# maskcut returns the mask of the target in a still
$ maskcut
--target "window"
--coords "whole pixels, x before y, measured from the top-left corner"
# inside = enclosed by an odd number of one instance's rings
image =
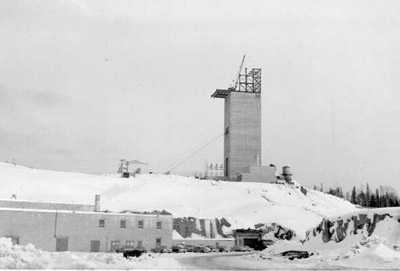
[[[100,228],[104,228],[105,226],[105,219],[99,219],[99,226]]]
[[[139,220],[138,223],[138,228],[143,229],[144,227],[144,221],[143,220]]]
[[[126,228],[126,220],[121,220],[120,223],[120,228]]]
[[[126,241],[126,246],[129,247],[134,247],[134,241]]]
[[[157,229],[162,229],[162,223],[163,222],[159,221],[157,223]]]
[[[161,246],[161,241],[163,240],[160,238],[156,238],[156,246]]]
[[[138,247],[142,247],[143,245],[143,241],[141,240],[139,240],[137,246]]]

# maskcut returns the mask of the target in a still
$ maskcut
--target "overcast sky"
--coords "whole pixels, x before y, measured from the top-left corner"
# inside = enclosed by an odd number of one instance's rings
[[[245,66],[249,68],[262,68],[262,122],[263,164],[291,165],[296,180],[310,187],[323,181],[325,186],[342,185],[347,189],[368,182],[373,187],[383,184],[391,185],[400,191],[400,76],[400,1],[176,1],[16,1],[0,0],[0,161],[15,159],[17,163],[46,169],[92,173],[114,172],[121,158],[148,161],[154,170],[165,170],[171,160],[184,153],[189,153],[223,131],[223,100],[209,98],[216,88],[227,88],[235,77],[243,54],[247,55]],[[203,171],[205,159],[214,163],[223,163],[223,137],[175,169],[175,173]]]

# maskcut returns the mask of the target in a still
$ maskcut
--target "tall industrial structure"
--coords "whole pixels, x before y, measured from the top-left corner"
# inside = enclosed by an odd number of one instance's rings
[[[247,67],[242,74],[242,68],[245,57],[244,55],[235,84],[227,89],[218,89],[210,96],[214,98],[222,98],[225,100],[224,137],[224,176],[226,180],[233,181],[253,181],[262,182],[275,180],[275,167],[261,167],[261,160],[261,69],[254,68],[247,72]]]

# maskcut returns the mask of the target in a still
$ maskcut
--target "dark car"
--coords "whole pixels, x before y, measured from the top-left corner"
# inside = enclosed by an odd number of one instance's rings
[[[207,246],[211,251],[212,252],[218,252],[219,251],[216,246],[211,245],[207,245]]]
[[[195,246],[193,245],[186,245],[185,247],[188,253],[189,252],[194,252]]]
[[[141,247],[135,247],[125,246],[115,250],[118,253],[123,253],[123,255],[125,258],[134,257],[139,257],[145,253],[147,253],[147,251],[145,248]]]
[[[171,247],[172,252],[177,253],[186,253],[187,251],[185,247],[183,246],[185,245],[175,245]]]
[[[216,247],[218,251],[219,252],[229,252],[230,250],[225,246],[218,246]]]
[[[307,258],[315,254],[307,251],[303,251],[289,250],[291,251],[286,251],[281,253],[281,255],[290,259],[291,260],[298,259]]]
[[[249,252],[254,251],[254,249],[248,246],[245,246],[237,245],[233,247],[232,246],[231,251],[236,252]]]
[[[194,249],[194,252],[203,253],[210,253],[211,251],[211,249],[209,247],[202,245],[198,246],[197,245]]]
[[[151,250],[152,252],[157,253],[170,253],[173,251],[165,246],[159,246],[161,247],[157,247]]]

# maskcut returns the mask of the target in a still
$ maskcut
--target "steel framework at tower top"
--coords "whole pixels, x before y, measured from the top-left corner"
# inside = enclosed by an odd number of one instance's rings
[[[257,93],[261,92],[261,69],[259,68],[253,68],[248,74],[247,69],[246,67],[245,69],[245,73],[239,75],[239,79],[238,90],[234,90],[232,91],[247,92],[257,92]]]
[[[211,96],[211,97],[216,98],[226,98],[230,92],[244,92],[257,93],[261,93],[261,69],[259,68],[254,68],[248,72],[247,73],[247,68],[245,68],[245,72],[243,73],[242,74],[240,70],[239,72],[238,81],[235,85],[234,87],[231,87],[227,89],[217,89]]]

